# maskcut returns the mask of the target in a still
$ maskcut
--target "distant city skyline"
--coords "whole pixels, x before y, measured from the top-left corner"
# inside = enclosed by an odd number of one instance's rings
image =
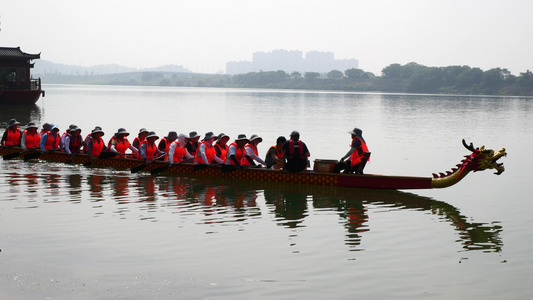
[[[295,72],[303,73],[308,72],[326,73],[332,70],[338,70],[343,72],[348,69],[354,68],[358,69],[358,59],[334,59],[334,53],[329,51],[325,52],[321,51],[309,51],[303,57],[303,52],[299,50],[290,50],[278,49],[268,52],[254,52],[252,61],[231,61],[226,63],[226,74],[231,75],[262,71],[276,71],[281,70],[288,73]]]

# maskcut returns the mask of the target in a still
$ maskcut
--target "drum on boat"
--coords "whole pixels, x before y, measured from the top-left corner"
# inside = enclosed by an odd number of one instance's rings
[[[313,170],[317,172],[328,173],[332,173],[335,166],[339,161],[337,160],[329,160],[315,159],[314,162]]]

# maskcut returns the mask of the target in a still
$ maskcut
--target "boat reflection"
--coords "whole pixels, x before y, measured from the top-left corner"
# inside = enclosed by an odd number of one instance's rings
[[[14,118],[21,123],[21,127],[25,128],[25,127],[30,121],[39,124],[41,119],[41,109],[36,105],[0,105],[0,128],[7,128],[9,121]]]
[[[478,250],[494,252],[500,252],[503,246],[500,235],[502,228],[499,222],[483,223],[475,222],[460,213],[459,209],[447,203],[405,192],[357,189],[348,189],[320,186],[314,186],[271,183],[257,184],[245,184],[207,178],[154,177],[149,175],[133,175],[128,173],[78,174],[63,175],[59,172],[35,174],[20,174],[24,172],[9,172],[1,174],[0,185],[7,184],[11,192],[7,200],[24,199],[40,193],[43,203],[60,202],[78,202],[83,201],[102,202],[92,208],[98,208],[95,214],[102,214],[110,204],[103,201],[114,200],[112,215],[118,214],[121,218],[139,218],[143,220],[157,221],[163,218],[174,220],[177,213],[186,222],[197,224],[220,224],[227,223],[236,224],[239,228],[260,219],[273,216],[274,224],[289,230],[289,240],[314,222],[309,219],[309,215],[334,215],[345,229],[344,243],[348,246],[350,251],[362,251],[361,242],[369,227],[368,221],[377,210],[388,211],[409,210],[415,213],[419,212],[436,216],[441,221],[451,224],[460,237],[459,242],[464,250]],[[216,227],[210,226],[208,230],[212,232]]]

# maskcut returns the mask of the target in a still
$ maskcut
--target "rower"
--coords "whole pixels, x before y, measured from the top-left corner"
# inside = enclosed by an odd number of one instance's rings
[[[233,143],[231,143],[228,149],[227,156],[225,163],[225,164],[230,165],[235,165],[240,166],[243,159],[244,159],[245,155],[245,148],[244,150],[245,145],[250,141],[247,139],[245,134],[239,134],[237,138]]]
[[[55,125],[51,125],[51,130],[44,134],[42,138],[41,137],[40,147],[42,152],[59,150],[59,142],[60,138],[59,133],[59,128]]]
[[[298,131],[293,131],[290,135],[290,140],[285,142],[283,148],[284,165],[284,169],[290,172],[298,172],[302,171],[306,169],[308,165],[308,158],[310,154],[307,147],[305,143],[298,139],[300,135]]]
[[[198,151],[195,158],[195,163],[200,164],[210,164],[214,162],[219,163],[225,162],[216,155],[216,151],[212,145],[215,139],[215,136],[213,132],[207,132],[202,142],[198,148]]]
[[[139,131],[138,135],[134,140],[132,143],[133,147],[134,147],[139,150],[142,143],[146,138],[149,132],[146,128],[141,128]],[[136,159],[141,159],[140,155],[137,155]]]
[[[29,122],[27,126],[26,130],[23,131],[21,141],[21,146],[24,151],[38,149],[40,145],[41,136],[37,133],[37,127],[34,122]]]
[[[220,133],[217,138],[216,142],[214,146],[216,153],[217,156],[224,161],[226,160],[227,156],[228,147],[227,142],[228,142],[230,137],[224,134],[225,133]]]
[[[111,149],[110,150],[120,155],[118,156],[120,157],[124,157],[126,156],[126,152],[129,148],[133,154],[138,155],[138,149],[132,145],[130,143],[127,138],[128,135],[129,137],[129,132],[127,132],[125,128],[119,128],[117,131],[109,141],[107,146]]]
[[[162,138],[158,145],[158,149],[163,152],[168,153],[169,152],[169,148],[172,142],[174,142],[178,137],[177,133],[174,131],[170,131],[166,137]],[[166,160],[166,157],[164,157],[163,160]]]
[[[22,134],[18,126],[20,123],[15,120],[17,119],[11,119],[8,124],[8,126],[4,133],[0,142],[1,147],[2,146],[20,146],[21,144],[21,140]]]
[[[287,139],[283,136],[279,136],[276,141],[276,145],[271,146],[267,152],[265,159],[266,165],[268,169],[273,169],[278,170],[283,168],[283,146]]]
[[[155,141],[159,138],[154,131],[150,131],[146,137],[146,138],[141,144],[139,151],[140,157],[146,162],[147,162],[151,163],[153,160],[155,155],[163,155],[166,153],[161,151],[160,151],[155,144]]]
[[[253,165],[255,166],[254,160],[263,165],[267,164],[258,156],[258,152],[257,145],[262,142],[262,138],[255,134],[254,134],[249,138],[249,143],[245,146],[245,150],[246,152],[245,157],[242,162],[242,165]]]
[[[347,132],[351,134],[352,142],[350,146],[350,150],[341,158],[339,163],[335,166],[333,172],[338,174],[341,170],[345,171],[342,173],[348,173],[363,174],[363,170],[366,164],[370,157],[370,153],[368,149],[367,145],[362,135],[362,130],[358,128],[355,128],[351,131]],[[348,161],[346,159],[349,157]]]
[[[194,156],[196,156],[197,150],[199,145],[199,141],[200,135],[198,135],[196,131],[193,131],[189,133],[189,137],[187,138],[187,142],[186,147],[190,154]]]
[[[84,145],[83,152],[87,154],[88,152],[88,146],[90,139],[92,135],[92,132],[96,130],[101,130],[103,129],[99,126],[95,126],[95,127],[85,138],[83,142],[83,147]]]
[[[40,132],[39,133],[39,134],[41,138],[45,135],[44,134],[51,130],[51,124],[47,123],[44,123]]]
[[[65,137],[64,141],[65,145],[64,149],[66,153],[70,155],[72,157],[77,154],[80,153],[81,149],[84,144],[84,142],[82,138],[81,133],[82,130],[76,126],[75,126],[69,130],[69,134]]]
[[[64,149],[65,147],[65,138],[70,134],[70,130],[73,128],[77,127],[76,125],[72,124],[71,124],[61,136],[60,140],[60,144],[59,145],[61,149]]]
[[[180,134],[176,140],[171,143],[167,157],[167,161],[171,163],[190,162],[194,161],[194,156],[191,155],[186,148],[187,138],[184,134]]]
[[[105,151],[108,149],[104,142],[102,138],[103,135],[104,137],[104,132],[100,129],[96,129],[92,131],[87,147],[87,153],[92,160],[96,159],[100,154],[100,153]]]

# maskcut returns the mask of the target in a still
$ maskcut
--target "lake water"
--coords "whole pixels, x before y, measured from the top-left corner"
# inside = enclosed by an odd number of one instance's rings
[[[0,129],[13,117],[25,125],[28,121],[56,123],[62,131],[71,124],[79,125],[84,136],[96,125],[103,127],[106,141],[121,126],[134,135],[143,126],[163,137],[169,130],[225,133],[234,138],[240,133],[261,135],[264,140],[259,146],[262,157],[278,136],[297,130],[310,149],[311,159],[339,159],[349,150],[350,136],[346,131],[360,127],[373,155],[365,173],[423,176],[452,169],[468,152],[461,144],[461,139],[496,150],[505,147],[509,155],[502,159],[507,170],[498,177],[491,171],[472,173],[455,186],[437,190],[391,191],[321,188],[293,185],[230,182],[206,178],[153,177],[148,174],[64,164],[0,160],[0,299],[356,299],[532,299],[533,235],[530,229],[531,205],[533,98],[453,96],[194,88],[48,85],[45,96],[33,107],[0,106]]]

